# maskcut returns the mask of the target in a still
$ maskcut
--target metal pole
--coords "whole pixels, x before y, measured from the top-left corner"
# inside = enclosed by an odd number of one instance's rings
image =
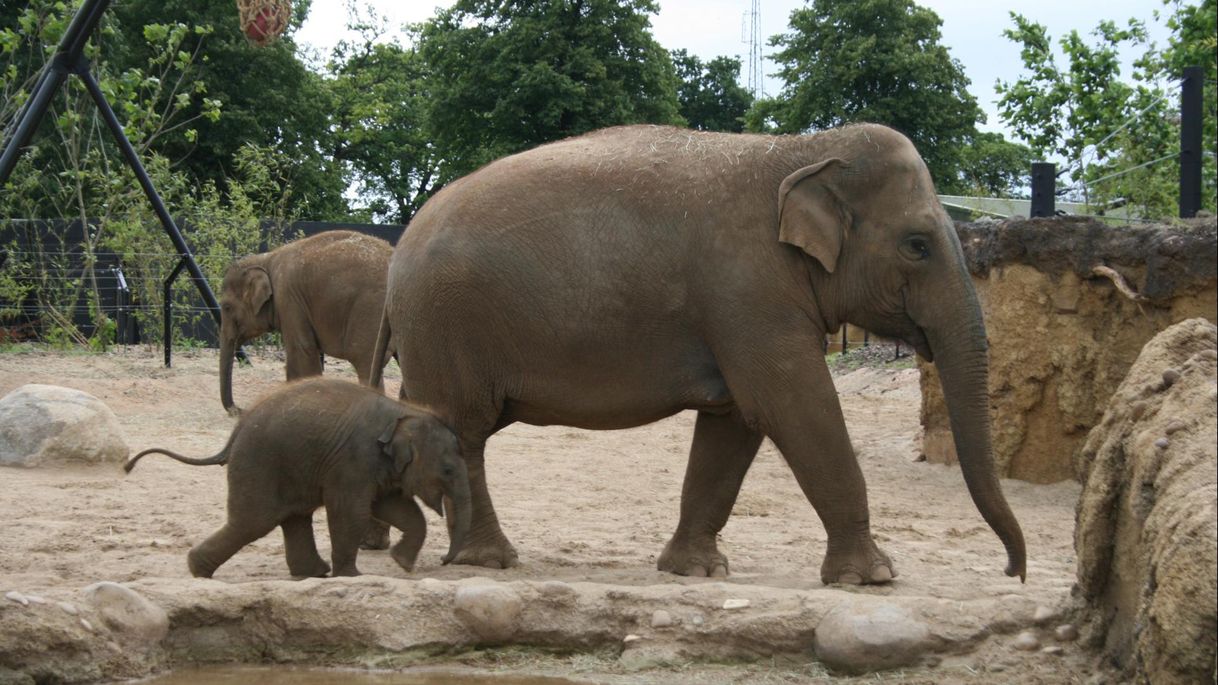
[[[163,318],[164,334],[163,339],[165,368],[171,367],[172,329],[172,286],[185,264],[185,259],[181,259],[164,282],[163,289]]]
[[[110,4],[110,0],[86,0],[74,16],[63,36],[54,56],[44,67],[35,86],[30,100],[26,102],[17,118],[13,135],[6,140],[0,156],[0,187],[7,181],[18,159],[28,144],[35,130],[42,120],[53,96],[63,83],[71,66],[78,62],[89,36],[97,26],[102,16]]]
[[[1183,218],[1195,217],[1201,208],[1202,192],[1202,106],[1204,75],[1203,68],[1198,65],[1184,68],[1181,86],[1181,119],[1179,216]]]
[[[1031,172],[1031,188],[1032,192],[1030,216],[1034,218],[1039,217],[1051,217],[1055,215],[1055,167],[1054,163],[1038,162],[1033,162]]]

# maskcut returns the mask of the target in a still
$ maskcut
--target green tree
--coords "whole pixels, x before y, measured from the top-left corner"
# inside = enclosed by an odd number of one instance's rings
[[[939,41],[941,21],[933,11],[916,5],[912,0],[812,0],[808,5],[791,13],[789,32],[772,37],[769,45],[779,48],[771,57],[780,66],[778,74],[785,83],[780,96],[760,102],[749,118],[751,128],[770,128],[789,133],[826,129],[854,122],[868,121],[892,126],[910,137],[926,161],[941,191],[959,189],[961,151],[984,116],[967,88],[969,83],[962,66]]]
[[[427,133],[426,121],[428,92],[423,64],[416,51],[404,48],[396,42],[382,42],[387,25],[383,18],[368,11],[364,16],[356,17],[349,27],[360,33],[358,40],[341,42],[334,50],[325,70],[328,88],[333,99],[332,116],[337,138],[333,157],[350,165],[358,196],[356,213],[366,213],[368,218],[405,224],[439,186],[438,159]]]
[[[208,32],[183,42],[180,51],[193,56],[196,79],[211,100],[220,103],[224,116],[196,122],[190,135],[149,140],[148,148],[167,158],[201,184],[211,181],[223,190],[227,178],[235,176],[237,151],[248,145],[273,149],[283,158],[292,189],[291,202],[295,212],[311,219],[344,219],[349,212],[344,197],[348,184],[342,165],[332,157],[336,144],[330,118],[330,99],[320,75],[309,69],[299,56],[290,35],[307,16],[310,0],[294,2],[293,18],[285,38],[260,48],[250,44],[241,32],[236,5],[232,0],[126,0],[114,3],[107,19],[114,31],[107,47],[110,62],[120,69],[145,64],[150,50],[142,35],[146,25],[179,23],[210,28]],[[186,106],[185,113],[191,116],[203,106],[197,99]],[[154,105],[163,108],[168,102],[162,97]]]
[[[1177,84],[1183,67],[1194,63],[1206,68],[1205,138],[1212,145],[1216,133],[1213,80],[1216,72],[1215,41],[1215,0],[1205,0],[1197,7],[1166,0],[1164,4],[1175,9],[1166,22],[1172,33],[1167,49],[1160,50],[1148,42],[1145,24],[1130,19],[1124,28],[1109,20],[1101,21],[1091,33],[1095,41],[1089,44],[1074,30],[1057,42],[1068,64],[1059,68],[1045,27],[1012,12],[1013,28],[1003,32],[1020,46],[1026,72],[1017,81],[998,83],[1000,117],[1039,154],[1064,157],[1079,199],[1096,206],[1125,205],[1147,218],[1174,216],[1178,210],[1178,164],[1179,134]],[[1207,208],[1215,207],[1213,155],[1205,157],[1206,190],[1202,198]],[[1122,80],[1119,56],[1123,50],[1142,50],[1128,81]]]
[[[709,131],[741,132],[744,128],[744,117],[754,101],[752,95],[739,84],[741,61],[737,58],[721,56],[704,63],[698,57],[681,48],[670,53],[679,81],[677,93],[680,114],[692,128]]]
[[[1000,133],[978,132],[972,139],[971,144],[963,146],[961,151],[959,188],[966,194],[979,196],[1012,197],[1020,193],[1022,188],[1029,184],[1031,164],[1038,159],[1032,150],[1025,145],[1006,140]]]
[[[519,0],[511,3],[488,0],[459,0],[452,8],[439,10],[436,16],[418,27],[418,50],[426,66],[429,89],[429,132],[443,160],[441,180],[447,182],[493,159],[546,142],[611,125],[634,123],[679,123],[675,73],[667,52],[651,37],[649,16],[658,10],[653,0]]]

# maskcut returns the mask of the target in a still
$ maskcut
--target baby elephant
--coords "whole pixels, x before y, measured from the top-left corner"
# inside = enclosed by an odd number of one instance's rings
[[[124,465],[128,473],[145,454],[160,453],[194,465],[228,464],[227,522],[222,528],[189,551],[188,564],[194,577],[207,577],[243,547],[281,526],[288,567],[294,577],[323,576],[332,570],[318,554],[313,535],[312,512],[325,505],[331,539],[333,575],[359,576],[355,563],[360,541],[373,518],[394,526],[405,533],[390,554],[407,571],[412,569],[426,533],[425,519],[412,497],[416,495],[443,516],[447,506],[452,530],[449,550],[443,560],[447,564],[459,551],[470,524],[470,493],[466,470],[455,435],[430,413],[353,382],[315,378],[287,384],[264,398],[241,417],[224,448],[212,457],[195,460],[161,448],[143,450]]]

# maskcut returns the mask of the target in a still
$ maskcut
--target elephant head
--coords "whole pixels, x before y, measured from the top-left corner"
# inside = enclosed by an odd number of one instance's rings
[[[454,559],[461,548],[471,522],[471,497],[467,471],[456,436],[432,415],[403,405],[400,414],[385,427],[378,440],[383,454],[390,460],[392,471],[399,479],[404,494],[417,496],[430,508],[444,517],[446,502],[451,523],[449,552],[442,558],[445,565]]]
[[[220,300],[221,310],[220,353],[220,387],[222,404],[229,413],[234,415],[240,411],[233,404],[231,384],[233,360],[236,349],[245,342],[274,329],[273,283],[266,262],[265,255],[254,255],[233,263],[227,270],[223,282]]]
[[[936,364],[943,387],[962,472],[974,504],[1004,544],[1008,555],[1007,575],[1026,576],[1023,534],[1003,495],[993,467],[989,410],[987,338],[981,311],[953,224],[938,200],[929,171],[911,143],[902,135],[883,126],[859,125],[823,134],[829,152],[821,161],[787,175],[779,190],[779,238],[804,252],[816,300],[831,328],[846,322],[910,344],[923,358]]]

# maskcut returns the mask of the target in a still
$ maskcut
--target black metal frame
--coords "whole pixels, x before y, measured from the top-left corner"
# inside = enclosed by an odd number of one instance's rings
[[[0,157],[0,186],[7,182],[20,156],[28,145],[36,129],[43,119],[53,97],[71,73],[80,78],[100,112],[126,162],[133,172],[180,257],[179,263],[166,283],[167,294],[173,280],[185,267],[218,326],[221,318],[217,300],[184,238],[169,213],[100,87],[83,52],[88,39],[96,29],[111,0],[84,0],[61,40],[55,54],[42,71],[32,94],[17,117],[14,132],[4,143]],[[168,318],[171,311],[167,295],[165,330],[165,366],[171,366],[171,327]],[[245,352],[238,347],[237,357],[246,362]]]

